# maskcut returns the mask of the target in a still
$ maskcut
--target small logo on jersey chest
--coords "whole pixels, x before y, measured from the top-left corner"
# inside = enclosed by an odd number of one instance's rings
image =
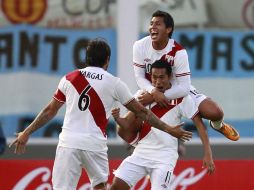
[[[170,55],[166,54],[168,55],[165,55],[165,60],[172,66],[174,61],[174,57]]]
[[[151,59],[147,58],[145,58],[144,61],[146,63],[150,63],[151,61]]]

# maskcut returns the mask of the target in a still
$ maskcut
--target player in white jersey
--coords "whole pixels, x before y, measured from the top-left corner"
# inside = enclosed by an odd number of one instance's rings
[[[133,53],[134,71],[137,83],[140,88],[146,90],[151,93],[157,103],[162,106],[166,107],[168,100],[186,96],[188,93],[192,96],[198,107],[200,113],[203,118],[210,120],[211,127],[221,133],[229,139],[235,141],[239,139],[239,133],[230,125],[223,122],[223,118],[224,114],[221,108],[211,99],[202,94],[198,93],[195,88],[191,85],[190,74],[191,74],[189,66],[188,57],[186,50],[173,39],[171,37],[174,30],[174,21],[171,15],[162,11],[156,11],[152,16],[149,29],[150,36],[145,37],[135,42],[133,48]],[[155,89],[151,84],[150,79],[150,68],[152,63],[159,59],[166,60],[172,66],[173,70],[172,88],[164,93],[164,94]]]
[[[126,158],[115,172],[115,177],[112,185],[111,190],[126,190],[135,185],[137,181],[146,175],[150,177],[153,190],[164,190],[170,188],[170,181],[172,178],[173,171],[178,158],[178,143],[176,138],[154,128],[150,125],[135,118],[135,113],[129,112],[125,118],[119,118],[119,109],[113,110],[113,115],[116,121],[119,125],[119,133],[122,129],[123,134],[128,133],[130,126],[134,124],[136,129],[139,127],[140,129],[134,133],[132,139],[135,140],[129,144],[137,143],[132,155]],[[171,125],[176,125],[181,123],[181,118],[184,117],[192,119],[198,130],[204,147],[204,153],[205,151],[203,162],[204,166],[207,167],[209,175],[213,173],[215,168],[212,157],[212,152],[209,144],[209,140],[203,123],[198,113],[197,107],[190,95],[170,101],[166,108],[161,108],[158,104],[154,102],[149,93],[143,93],[142,96],[146,96],[146,103],[153,101],[147,105],[155,115],[165,122]],[[171,87],[170,80],[172,76],[171,73],[172,72],[171,67],[165,60],[156,60],[151,67],[151,77],[152,85],[162,92]]]
[[[107,43],[102,40],[97,39],[89,42],[86,51],[86,60],[87,68],[76,70],[66,75],[62,78],[52,99],[46,107],[39,113],[35,119],[24,131],[17,134],[17,137],[10,146],[15,145],[15,153],[24,153],[30,135],[35,131],[43,126],[53,118],[65,102],[66,104],[66,111],[62,131],[60,135],[53,169],[52,180],[54,190],[75,190],[83,167],[87,173],[93,188],[97,190],[105,190],[109,174],[107,150],[106,140],[107,140],[105,132],[108,120],[115,102],[118,101],[128,109],[136,113],[141,120],[145,120],[152,125],[178,138],[188,141],[192,134],[181,129],[180,125],[174,128],[159,120],[152,112],[145,108],[133,98],[127,86],[119,78],[115,77],[106,71],[108,67],[111,50]]]

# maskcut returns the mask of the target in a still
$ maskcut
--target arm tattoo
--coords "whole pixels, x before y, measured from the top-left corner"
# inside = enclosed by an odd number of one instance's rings
[[[141,118],[145,120],[144,121],[148,123],[154,127],[165,132],[167,127],[165,123],[160,120],[154,113],[149,110],[145,108],[142,108],[138,114],[137,115],[141,117]]]

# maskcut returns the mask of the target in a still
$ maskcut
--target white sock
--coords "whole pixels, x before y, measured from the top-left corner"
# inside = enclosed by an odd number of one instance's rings
[[[223,125],[223,119],[221,120],[215,121],[211,121],[212,126],[216,129],[220,129]]]

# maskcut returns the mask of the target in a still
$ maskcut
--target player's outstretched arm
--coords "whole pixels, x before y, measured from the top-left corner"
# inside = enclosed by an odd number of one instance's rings
[[[26,145],[30,136],[33,132],[37,130],[50,121],[57,113],[60,108],[60,107],[64,104],[54,99],[52,99],[50,103],[41,111],[30,125],[22,132],[17,133],[17,135],[16,139],[8,146],[11,147],[15,144],[15,148],[14,153],[21,154],[25,152]]]
[[[170,126],[163,122],[164,121],[159,120],[159,118],[149,110],[147,109],[134,99],[124,106],[128,109],[133,112],[134,112],[137,117],[148,123],[152,126],[158,129],[168,133],[171,135],[184,141],[187,141],[192,138],[192,132],[186,131],[181,128],[182,124],[175,126]]]
[[[210,145],[209,140],[205,126],[200,116],[198,115],[196,115],[193,119],[193,121],[196,126],[198,130],[199,136],[202,142],[204,149],[203,167],[206,167],[208,169],[207,173],[209,174],[213,174],[215,171],[215,166],[212,155],[212,151]]]

